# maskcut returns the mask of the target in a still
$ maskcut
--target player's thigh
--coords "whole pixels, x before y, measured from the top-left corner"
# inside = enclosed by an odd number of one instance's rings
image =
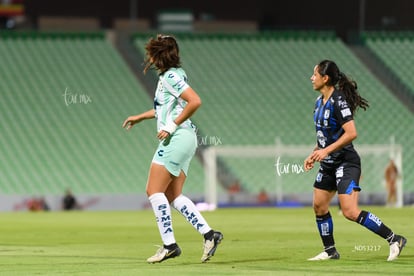
[[[150,167],[149,174],[147,182],[146,191],[148,196],[150,196],[155,193],[165,193],[173,179],[173,177],[170,173],[165,167],[164,165],[158,164],[153,162]]]

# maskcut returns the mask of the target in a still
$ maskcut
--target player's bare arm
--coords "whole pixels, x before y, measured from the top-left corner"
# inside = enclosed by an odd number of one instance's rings
[[[155,112],[154,108],[143,113],[137,115],[129,116],[124,122],[122,126],[122,127],[127,129],[127,130],[131,129],[134,125],[144,120],[149,119],[155,118]]]
[[[201,105],[201,100],[198,94],[190,87],[188,87],[181,95],[180,97],[185,100],[187,104],[179,116],[175,119],[175,124],[179,125],[186,120],[192,116],[195,112]]]

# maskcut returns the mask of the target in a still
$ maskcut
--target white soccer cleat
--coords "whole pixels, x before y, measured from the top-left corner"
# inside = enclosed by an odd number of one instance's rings
[[[407,239],[401,236],[398,236],[398,240],[390,244],[390,252],[387,261],[392,261],[396,259],[397,259],[405,245],[406,245]]]
[[[147,261],[149,263],[158,263],[163,261],[167,259],[177,257],[181,255],[181,250],[178,246],[175,248],[171,250],[167,249],[162,246],[161,246],[154,255],[148,258]]]
[[[211,240],[206,240],[204,241],[204,245],[203,254],[201,260],[202,262],[206,262],[207,261],[214,255],[217,248],[223,238],[223,234],[221,232],[215,231]]]
[[[307,259],[310,261],[317,261],[333,259],[339,259],[340,257],[339,253],[336,251],[331,255],[330,255],[326,252],[324,251],[312,258]]]

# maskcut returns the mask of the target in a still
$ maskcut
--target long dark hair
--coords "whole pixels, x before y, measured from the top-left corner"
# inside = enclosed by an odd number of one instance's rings
[[[146,53],[146,57],[144,61],[144,75],[152,66],[162,74],[170,68],[175,67],[180,67],[181,65],[179,54],[179,48],[176,40],[173,36],[167,35],[158,34],[156,38],[151,38],[145,46]]]
[[[365,98],[361,97],[357,89],[357,83],[353,80],[349,79],[344,73],[340,71],[337,65],[333,61],[329,60],[322,60],[318,65],[317,69],[320,75],[323,76],[327,75],[329,78],[327,85],[334,86],[336,87],[344,93],[347,101],[353,113],[358,109],[356,108],[361,108],[365,110],[369,107],[369,103]]]

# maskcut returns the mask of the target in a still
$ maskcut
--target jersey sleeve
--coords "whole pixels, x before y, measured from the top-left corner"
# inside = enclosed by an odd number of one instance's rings
[[[348,103],[343,95],[338,95],[335,101],[335,111],[338,122],[338,124],[342,126],[345,123],[349,121],[353,120],[353,115]]]
[[[185,91],[189,86],[185,79],[178,74],[178,73],[171,71],[167,71],[164,75],[163,79],[164,85],[167,89],[174,97],[178,98],[181,94],[181,93]]]

